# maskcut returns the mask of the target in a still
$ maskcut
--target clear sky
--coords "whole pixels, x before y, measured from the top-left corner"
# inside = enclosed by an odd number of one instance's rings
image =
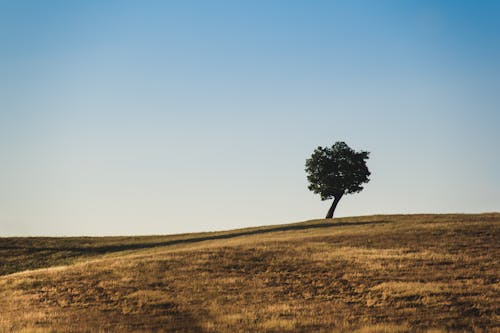
[[[500,1],[186,1],[0,1],[0,235],[98,235],[161,234],[224,229],[323,218],[330,204],[307,190],[304,163],[315,147],[346,141],[351,147],[370,151],[371,181],[361,193],[344,197],[337,208],[337,216],[389,213],[500,212]]]

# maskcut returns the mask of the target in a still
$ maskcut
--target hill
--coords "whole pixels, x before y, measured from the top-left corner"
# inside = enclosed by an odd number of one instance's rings
[[[446,332],[451,331],[500,332],[500,213],[470,215],[384,215],[323,220],[220,232],[166,236],[83,238],[0,238],[0,332],[288,332]]]

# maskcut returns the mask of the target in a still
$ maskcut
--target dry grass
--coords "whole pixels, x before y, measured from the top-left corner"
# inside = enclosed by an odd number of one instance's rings
[[[0,332],[295,332],[500,332],[500,262],[500,214],[474,215],[413,215],[379,216],[337,219],[333,222],[313,221],[296,224],[213,233],[157,237],[42,239],[0,238],[1,263],[0,290]]]

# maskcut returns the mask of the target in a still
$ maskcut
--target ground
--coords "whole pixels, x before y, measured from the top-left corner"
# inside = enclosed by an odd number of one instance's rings
[[[500,332],[500,213],[469,215],[384,215],[323,220],[222,232],[167,236],[88,238],[0,238],[0,332],[318,332]]]

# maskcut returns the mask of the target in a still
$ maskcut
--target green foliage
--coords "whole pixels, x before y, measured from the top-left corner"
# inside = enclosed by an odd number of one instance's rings
[[[330,147],[320,147],[316,148],[310,158],[306,160],[306,171],[309,184],[308,188],[315,193],[320,194],[322,200],[334,198],[339,198],[345,194],[360,192],[363,188],[362,184],[369,182],[370,171],[367,169],[366,161],[369,157],[369,152],[365,151],[361,151],[357,152],[352,149],[344,142],[337,142]]]

